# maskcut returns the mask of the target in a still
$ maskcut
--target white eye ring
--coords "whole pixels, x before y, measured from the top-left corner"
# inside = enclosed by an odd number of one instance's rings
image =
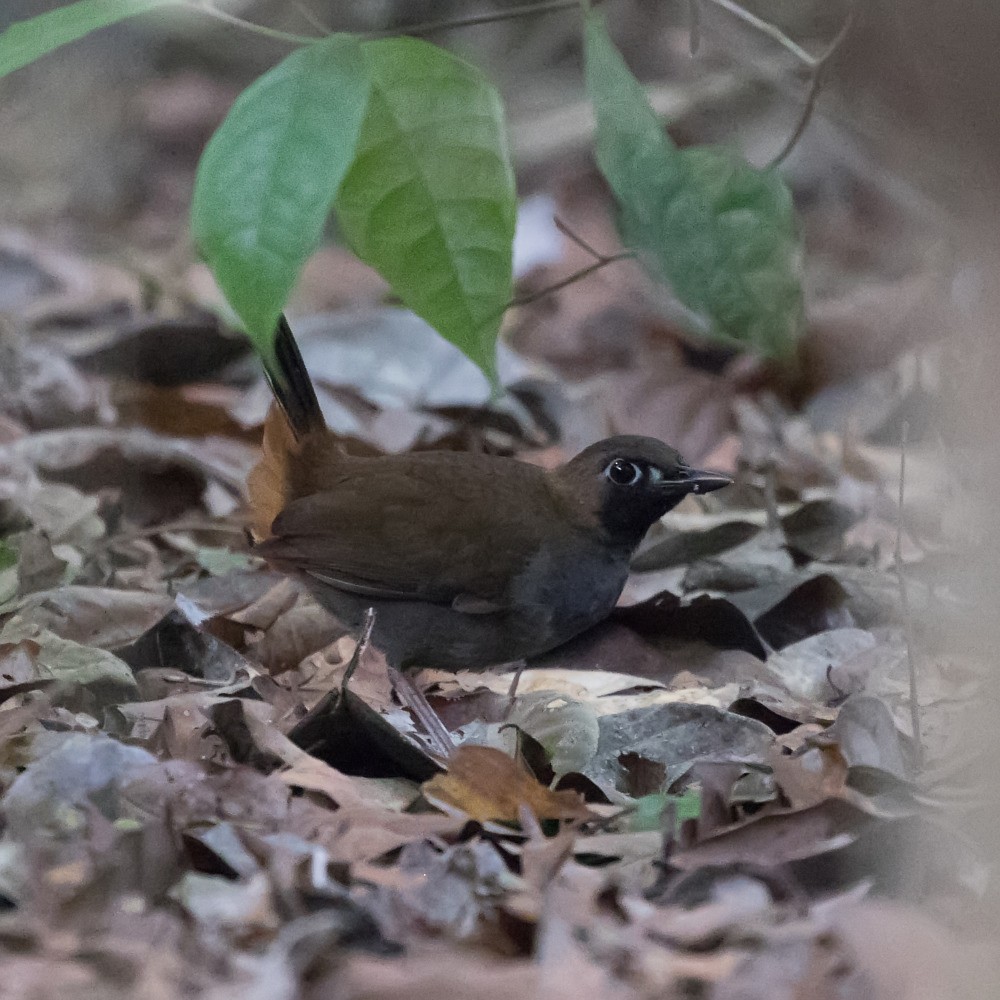
[[[635,463],[618,457],[606,467],[603,474],[608,481],[619,486],[634,486],[642,479],[643,473],[642,468]]]

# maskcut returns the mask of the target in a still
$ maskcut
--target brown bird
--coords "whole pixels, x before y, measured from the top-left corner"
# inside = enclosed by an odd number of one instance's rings
[[[535,656],[556,647],[608,616],[626,583],[630,559],[651,525],[690,493],[706,493],[730,484],[729,476],[691,469],[672,447],[649,437],[617,436],[596,443],[552,472],[507,457],[437,452],[365,458],[345,456],[325,425],[315,392],[285,318],[281,318],[276,345],[277,363],[266,372],[279,408],[268,415],[262,459],[250,476],[249,487],[257,543],[254,551],[276,567],[302,578],[320,602],[347,626],[360,629],[368,608],[376,609],[372,641],[398,669],[414,665],[454,669],[482,667]]]

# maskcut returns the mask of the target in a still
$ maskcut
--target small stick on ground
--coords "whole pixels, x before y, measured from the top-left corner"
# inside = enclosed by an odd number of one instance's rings
[[[906,449],[908,433],[908,422],[903,421],[901,431],[900,478],[898,496],[897,527],[894,556],[899,588],[909,675],[909,696],[912,728],[914,744],[914,762],[918,771],[923,767],[923,751],[918,694],[916,663],[914,653],[914,633],[906,580],[903,570],[902,557],[902,542],[906,457]]]
[[[341,682],[341,691],[346,691],[349,682],[360,663],[362,657],[369,647],[375,619],[375,608],[369,608],[366,613],[362,631]]]
[[[420,727],[424,732],[433,752],[446,759],[450,756],[454,749],[454,742],[451,735],[427,700],[424,694],[406,674],[389,664],[387,669],[395,692],[403,706],[411,711]]]
[[[447,759],[454,748],[454,743],[449,732],[423,694],[409,678],[391,664],[387,664],[390,682],[402,705],[411,711],[418,725],[424,732],[434,752]],[[375,620],[375,608],[368,608],[361,634],[340,686],[343,693],[369,645]]]
[[[516,668],[512,680],[507,693],[507,700],[503,715],[504,722],[508,719],[514,707],[515,703],[516,694],[522,674],[526,667],[526,660],[520,660]]]

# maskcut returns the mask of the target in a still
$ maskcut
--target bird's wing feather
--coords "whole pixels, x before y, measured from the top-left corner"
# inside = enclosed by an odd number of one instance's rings
[[[291,501],[272,524],[272,537],[258,546],[257,552],[277,565],[301,570],[344,590],[375,598],[409,598],[453,605],[457,609],[477,614],[507,606],[509,583],[543,541],[534,518],[526,518],[523,511],[544,508],[552,501],[541,469],[493,457],[436,453],[345,462],[329,490]],[[495,489],[499,477],[504,488]]]

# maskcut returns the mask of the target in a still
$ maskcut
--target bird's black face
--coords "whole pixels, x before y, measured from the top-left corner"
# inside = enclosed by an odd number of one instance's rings
[[[729,485],[732,481],[728,476],[691,468],[675,450],[652,438],[622,436],[603,441],[589,448],[571,462],[578,474],[584,473],[598,492],[597,516],[601,525],[613,540],[630,547],[637,545],[652,524],[690,493],[707,493]]]

